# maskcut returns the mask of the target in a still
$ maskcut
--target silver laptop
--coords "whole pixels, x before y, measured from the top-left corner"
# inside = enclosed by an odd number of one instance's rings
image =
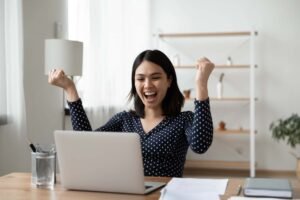
[[[165,185],[165,183],[157,182],[144,182],[144,173],[139,134],[133,133],[103,132],[64,131],[58,131],[54,131],[54,135],[60,172],[62,186],[68,189],[110,192],[141,194],[146,194]]]

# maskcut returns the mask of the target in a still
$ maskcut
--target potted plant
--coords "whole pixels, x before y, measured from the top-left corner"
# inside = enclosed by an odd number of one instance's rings
[[[272,132],[272,136],[275,140],[279,141],[280,140],[286,140],[287,144],[293,148],[297,147],[295,146],[299,144],[300,144],[300,117],[296,114],[292,114],[291,116],[286,119],[280,119],[271,123],[270,128]],[[300,162],[299,155],[298,157],[295,153],[291,153],[297,158],[297,164],[296,173],[298,178],[300,178]]]

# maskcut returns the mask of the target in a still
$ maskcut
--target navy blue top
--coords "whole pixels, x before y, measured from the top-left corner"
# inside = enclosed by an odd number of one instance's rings
[[[107,123],[96,130],[97,131],[128,132],[135,132],[140,135],[142,152],[144,167],[144,172],[145,176],[159,176],[182,177],[184,166],[189,145],[193,151],[197,153],[205,153],[213,141],[213,126],[209,103],[209,99],[202,101],[195,101],[195,113],[188,111],[182,112],[175,116],[167,116],[155,127],[147,133],[145,133],[142,126],[140,117],[126,111],[121,112],[112,117]],[[92,129],[83,107],[80,99],[77,101],[68,103],[70,108],[72,124],[74,130],[85,131],[91,131]]]

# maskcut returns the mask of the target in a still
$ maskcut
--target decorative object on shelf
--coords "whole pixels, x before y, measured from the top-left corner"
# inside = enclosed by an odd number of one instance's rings
[[[229,55],[227,58],[226,64],[229,66],[233,65],[232,59]]]
[[[286,141],[289,146],[295,149],[296,145],[300,144],[300,117],[296,114],[292,114],[291,116],[286,119],[280,119],[275,121],[270,124],[270,129],[272,132],[272,136],[276,141],[288,139]],[[297,162],[296,173],[299,180],[300,178],[300,156],[295,153],[290,153],[297,158]]]
[[[186,89],[188,90],[183,90],[184,98],[186,99],[190,99],[191,97],[190,98],[191,90],[193,89]]]
[[[222,82],[224,77],[224,73],[221,73],[221,74],[219,78],[219,82],[217,84],[217,96],[218,98],[222,98],[223,96],[223,83]]]
[[[219,130],[221,131],[225,131],[226,129],[226,123],[224,121],[220,121],[219,124]]]
[[[175,54],[173,57],[172,62],[174,66],[180,66],[180,58],[179,54]]]

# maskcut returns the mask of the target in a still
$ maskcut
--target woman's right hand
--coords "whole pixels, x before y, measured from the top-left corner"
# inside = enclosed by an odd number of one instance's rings
[[[54,69],[49,72],[48,81],[51,85],[57,86],[63,88],[67,95],[67,100],[71,102],[78,100],[79,98],[74,82],[66,76],[63,70],[58,69]]]
[[[73,85],[74,85],[73,81],[66,76],[63,70],[58,69],[54,69],[49,72],[48,81],[50,84],[63,88],[65,90],[66,90]]]

